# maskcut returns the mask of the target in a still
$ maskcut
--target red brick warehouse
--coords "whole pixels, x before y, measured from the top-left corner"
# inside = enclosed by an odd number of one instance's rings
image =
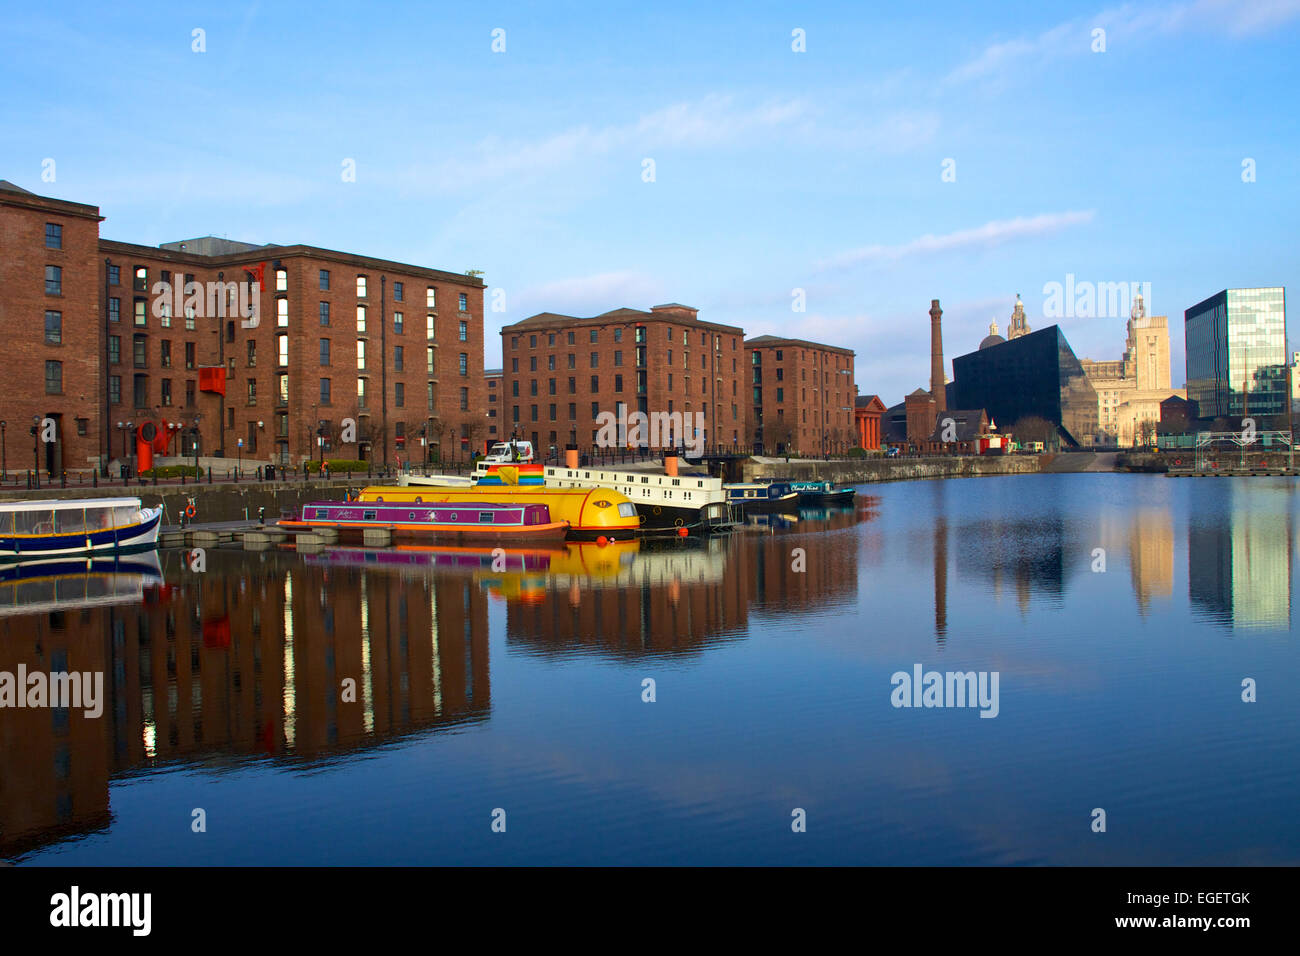
[[[464,457],[481,447],[487,433],[483,376],[483,281],[473,276],[303,245],[258,245],[209,237],[153,247],[101,239],[99,207],[38,196],[0,180],[0,321],[12,359],[0,405],[0,418],[6,422],[5,458],[10,472],[32,467],[31,425],[35,417],[54,420],[56,440],[36,449],[40,468],[53,472],[90,468],[121,457],[131,444],[119,423],[176,422],[185,426],[170,452],[295,463],[321,455],[377,460]],[[238,314],[260,273],[256,325]],[[350,417],[358,424],[352,442],[344,442],[342,422]]]

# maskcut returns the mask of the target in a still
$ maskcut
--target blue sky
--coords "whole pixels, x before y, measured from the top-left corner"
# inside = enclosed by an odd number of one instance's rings
[[[105,237],[149,244],[208,234],[259,242],[303,242],[457,271],[478,268],[506,310],[487,313],[487,365],[499,365],[499,326],[544,310],[582,314],[677,300],[748,332],[795,335],[854,348],[860,389],[893,402],[928,379],[928,302],[942,300],[947,358],[973,349],[994,317],[1003,331],[1017,292],[1040,329],[1047,282],[1150,282],[1152,312],[1171,316],[1176,386],[1183,384],[1182,310],[1225,286],[1297,285],[1295,244],[1300,128],[1296,118],[1300,0],[1190,0],[1110,6],[1013,1],[1004,3],[784,4],[142,4],[128,10],[97,4],[10,7],[0,39],[0,176],[39,193],[101,205]],[[1123,317],[1060,319],[1077,355],[1117,359],[1124,345]],[[793,289],[806,290],[806,312],[792,311]],[[205,30],[206,53],[192,52],[194,29]],[[40,180],[44,159],[55,159],[55,182]],[[492,30],[505,30],[505,52],[492,52]],[[792,51],[793,30],[805,31],[807,52]],[[1242,182],[1243,160],[1254,160],[1255,182]],[[356,161],[355,183],[340,175],[346,159]],[[643,181],[643,160],[654,160],[654,182]],[[1096,28],[1105,30],[1105,52],[1094,52]],[[950,158],[956,181],[941,177]]]

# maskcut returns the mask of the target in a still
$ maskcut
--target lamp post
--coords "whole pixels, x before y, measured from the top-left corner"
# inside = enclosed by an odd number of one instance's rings
[[[7,447],[5,437],[5,431],[7,427],[7,421],[0,420],[0,483],[7,477]]]
[[[199,475],[200,433],[199,426],[201,415],[197,412],[194,417],[192,435],[195,464],[195,477],[196,483],[199,479]]]
[[[33,437],[34,475],[35,487],[40,488],[39,475],[39,456],[38,452],[39,444],[39,431],[40,415],[33,415],[33,424],[31,428],[31,433]]]

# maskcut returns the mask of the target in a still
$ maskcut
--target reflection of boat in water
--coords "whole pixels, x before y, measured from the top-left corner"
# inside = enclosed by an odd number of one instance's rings
[[[388,530],[398,539],[457,542],[478,541],[493,543],[510,542],[558,542],[564,539],[569,528],[568,521],[551,521],[549,508],[544,504],[464,502],[415,507],[408,505],[384,504],[361,505],[351,502],[320,501],[303,505],[299,519],[281,519],[278,526],[300,530],[319,528],[336,530],[342,534],[358,536],[368,529]]]
[[[62,558],[0,565],[0,616],[14,616],[137,602],[144,600],[144,587],[161,584],[163,579],[156,551],[98,558]]]
[[[132,497],[70,500],[28,500],[0,504],[0,558],[18,558],[138,550],[155,547],[162,508],[143,508],[141,499]]]
[[[557,545],[555,550],[475,547],[400,546],[393,548],[359,548],[351,547],[331,548],[302,556],[307,564],[370,568],[381,570],[431,570],[476,572],[495,567],[517,573],[543,571],[555,555],[563,553],[564,545]]]

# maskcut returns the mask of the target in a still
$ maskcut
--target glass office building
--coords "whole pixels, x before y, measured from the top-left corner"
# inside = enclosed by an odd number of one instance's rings
[[[1062,444],[1076,446],[1096,433],[1098,426],[1098,398],[1083,369],[1058,326],[1054,325],[1007,341],[988,345],[953,360],[954,382],[949,391],[949,408],[985,409],[1001,431],[1014,431],[1015,423],[1023,418],[1040,417],[1057,425]]]
[[[1186,360],[1188,398],[1197,401],[1202,419],[1284,414],[1288,413],[1287,354],[1284,288],[1226,289],[1185,311]]]

